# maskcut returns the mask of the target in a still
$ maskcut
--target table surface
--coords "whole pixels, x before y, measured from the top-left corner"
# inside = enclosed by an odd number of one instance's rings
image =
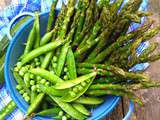
[[[158,88],[152,88],[154,89],[144,90],[138,91],[137,94],[140,98],[141,97],[144,103],[144,106],[142,107],[138,105],[135,105],[135,111],[133,115],[131,120],[160,120],[160,89]],[[128,101],[130,101],[126,98],[123,98],[113,112],[109,114],[105,120],[122,120],[128,109]],[[153,16],[151,16],[151,19],[153,19],[156,21],[155,25],[160,24],[160,0],[149,0],[149,12],[150,10],[153,14]],[[153,63],[151,63],[151,65],[145,72],[150,75],[152,80],[159,81],[160,81],[160,69],[159,71],[160,65],[160,60]],[[0,10],[3,10],[4,7],[10,4],[11,0],[1,0],[0,5]],[[160,34],[159,34],[151,40],[151,42],[155,41],[160,43]],[[159,51],[160,53],[160,46],[159,48],[157,51]]]

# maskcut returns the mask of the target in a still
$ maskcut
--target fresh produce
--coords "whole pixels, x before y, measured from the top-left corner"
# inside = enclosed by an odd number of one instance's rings
[[[12,112],[16,107],[16,104],[12,101],[8,103],[6,107],[3,108],[0,112],[0,119],[3,120],[4,120],[6,116]]]
[[[123,0],[118,0],[112,3],[107,0],[100,0],[98,4],[95,0],[79,0],[76,6],[76,0],[69,0],[67,5],[62,4],[62,8],[56,18],[56,9],[57,0],[54,0],[49,15],[47,27],[47,32],[42,36],[40,36],[40,32],[39,17],[37,13],[35,21],[26,41],[26,46],[24,52],[20,58],[18,59],[13,71],[17,84],[16,88],[23,97],[30,105],[26,113],[27,117],[31,117],[39,115],[42,116],[49,116],[56,119],[60,119],[64,120],[69,119],[75,119],[82,120],[92,116],[91,109],[94,106],[99,105],[105,101],[104,96],[108,95],[125,96],[142,105],[141,99],[137,97],[134,91],[141,89],[156,87],[160,87],[160,83],[151,81],[149,76],[141,72],[130,72],[130,68],[139,63],[152,62],[160,58],[160,53],[153,55],[152,52],[154,52],[158,46],[158,43],[151,43],[149,47],[144,50],[141,55],[137,55],[136,51],[142,42],[148,41],[157,34],[160,32],[160,24],[154,28],[151,27],[154,22],[151,20],[146,21],[142,26],[131,32],[127,32],[129,27],[133,22],[140,23],[142,17],[151,15],[150,13],[143,11],[138,11],[141,4],[142,0],[130,0],[121,8]]]

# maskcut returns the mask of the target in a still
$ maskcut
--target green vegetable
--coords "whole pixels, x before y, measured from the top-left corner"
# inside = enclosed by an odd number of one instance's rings
[[[92,77],[95,77],[97,73],[95,72],[88,74],[85,75],[72,80],[64,81],[65,82],[55,83],[57,84],[53,87],[56,89],[64,89],[72,87],[88,79]]]
[[[82,104],[74,103],[72,104],[75,109],[87,116],[91,116],[89,115],[91,114]]]
[[[103,103],[105,101],[101,98],[89,97],[81,97],[76,100],[74,102],[82,104],[91,105],[95,105]]]
[[[82,87],[84,88],[80,89],[78,87],[79,91],[78,89],[75,95],[76,96],[72,96],[72,93],[71,95],[69,90],[69,92],[65,92],[65,93],[60,99],[65,102],[72,102],[79,98],[81,96],[85,93],[92,83],[94,79],[95,78],[90,78],[92,79],[88,79],[88,83],[84,86]],[[74,87],[77,88],[77,86]],[[74,88],[73,87],[73,89],[74,89]]]
[[[50,82],[54,83],[54,84],[58,82],[62,82],[63,80],[54,74],[54,73],[41,68],[36,68],[34,69],[30,69],[30,72],[35,75],[39,76],[50,81]]]
[[[49,51],[53,50],[59,46],[63,44],[63,42],[61,41],[56,41],[49,43],[43,46],[33,50],[25,55],[23,57],[21,61],[21,65],[23,65],[35,58]]]
[[[58,98],[56,97],[50,96],[63,110],[68,114],[74,118],[79,120],[83,120],[87,117],[86,116],[76,110],[71,104],[63,102]]]
[[[48,33],[51,29],[52,25],[54,21],[55,15],[55,10],[58,0],[53,0],[51,7],[51,9],[49,15],[47,26],[47,31]]]
[[[49,109],[43,110],[37,113],[36,115],[43,116],[54,116],[52,115],[57,114],[62,110],[58,107],[53,107],[55,108],[51,108]]]

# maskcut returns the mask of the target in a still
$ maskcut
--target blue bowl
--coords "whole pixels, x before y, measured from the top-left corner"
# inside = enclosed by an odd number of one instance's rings
[[[14,78],[13,74],[11,70],[13,69],[15,64],[17,63],[18,59],[22,54],[25,46],[24,45],[24,44],[26,41],[33,24],[34,19],[32,18],[23,24],[23,25],[13,38],[8,48],[6,56],[5,65],[5,78],[6,84],[12,98],[18,107],[22,112],[26,113],[27,109],[29,106],[29,104],[27,103],[16,89],[16,84],[17,84]],[[110,113],[116,106],[120,99],[120,97],[112,96],[106,96],[105,101],[104,103],[95,108],[96,109],[91,110],[92,114],[92,116],[87,120],[97,120],[101,119]],[[48,13],[43,13],[45,14],[40,15],[40,19],[41,35],[44,35],[46,29],[46,25],[48,17]],[[38,117],[34,117],[33,120],[51,120],[51,119],[47,117],[43,117],[37,116]]]

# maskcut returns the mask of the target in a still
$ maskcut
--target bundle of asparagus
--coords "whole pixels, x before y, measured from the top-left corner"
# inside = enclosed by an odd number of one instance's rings
[[[36,109],[46,94],[50,98],[43,100],[44,105],[51,99],[55,107],[57,105],[73,118],[78,119],[78,115],[72,114],[77,110],[83,114],[84,106],[82,111],[73,103],[89,104],[90,99],[82,97],[90,96],[94,97],[107,95],[109,94],[119,96],[126,96],[136,102],[142,104],[142,102],[134,93],[135,90],[144,89],[154,87],[159,87],[160,83],[154,82],[150,80],[149,76],[139,72],[128,72],[130,68],[139,63],[154,62],[160,58],[160,54],[152,55],[152,52],[158,47],[158,43],[150,43],[150,46],[144,50],[142,54],[138,56],[135,51],[143,41],[148,41],[160,31],[160,25],[154,28],[151,27],[154,22],[151,20],[146,21],[144,24],[134,31],[128,32],[129,27],[133,22],[140,23],[142,17],[151,15],[150,13],[138,10],[143,0],[130,0],[121,8],[123,0],[118,0],[112,3],[108,0],[100,0],[98,4],[95,0],[79,0],[76,8],[76,0],[69,0],[67,5],[63,4],[57,19],[54,19],[56,10],[55,9],[57,2],[56,0],[53,3],[49,16],[47,28],[47,32],[40,41],[39,25],[37,16],[29,36],[24,53],[20,58],[14,70],[15,74],[15,78],[23,78],[29,92],[31,91],[31,100],[27,95],[22,95],[26,98],[25,100],[31,104],[26,115],[31,115]],[[33,79],[32,82],[28,83],[28,79]],[[72,108],[72,113],[66,108]],[[62,94],[64,89],[67,94]],[[35,32],[36,37],[31,35]],[[53,27],[51,23],[55,23]],[[93,102],[96,98],[92,98]],[[30,78],[26,77],[30,75]],[[16,88],[20,90],[20,87]],[[80,92],[77,93],[78,89]],[[103,101],[96,103],[98,104]]]

